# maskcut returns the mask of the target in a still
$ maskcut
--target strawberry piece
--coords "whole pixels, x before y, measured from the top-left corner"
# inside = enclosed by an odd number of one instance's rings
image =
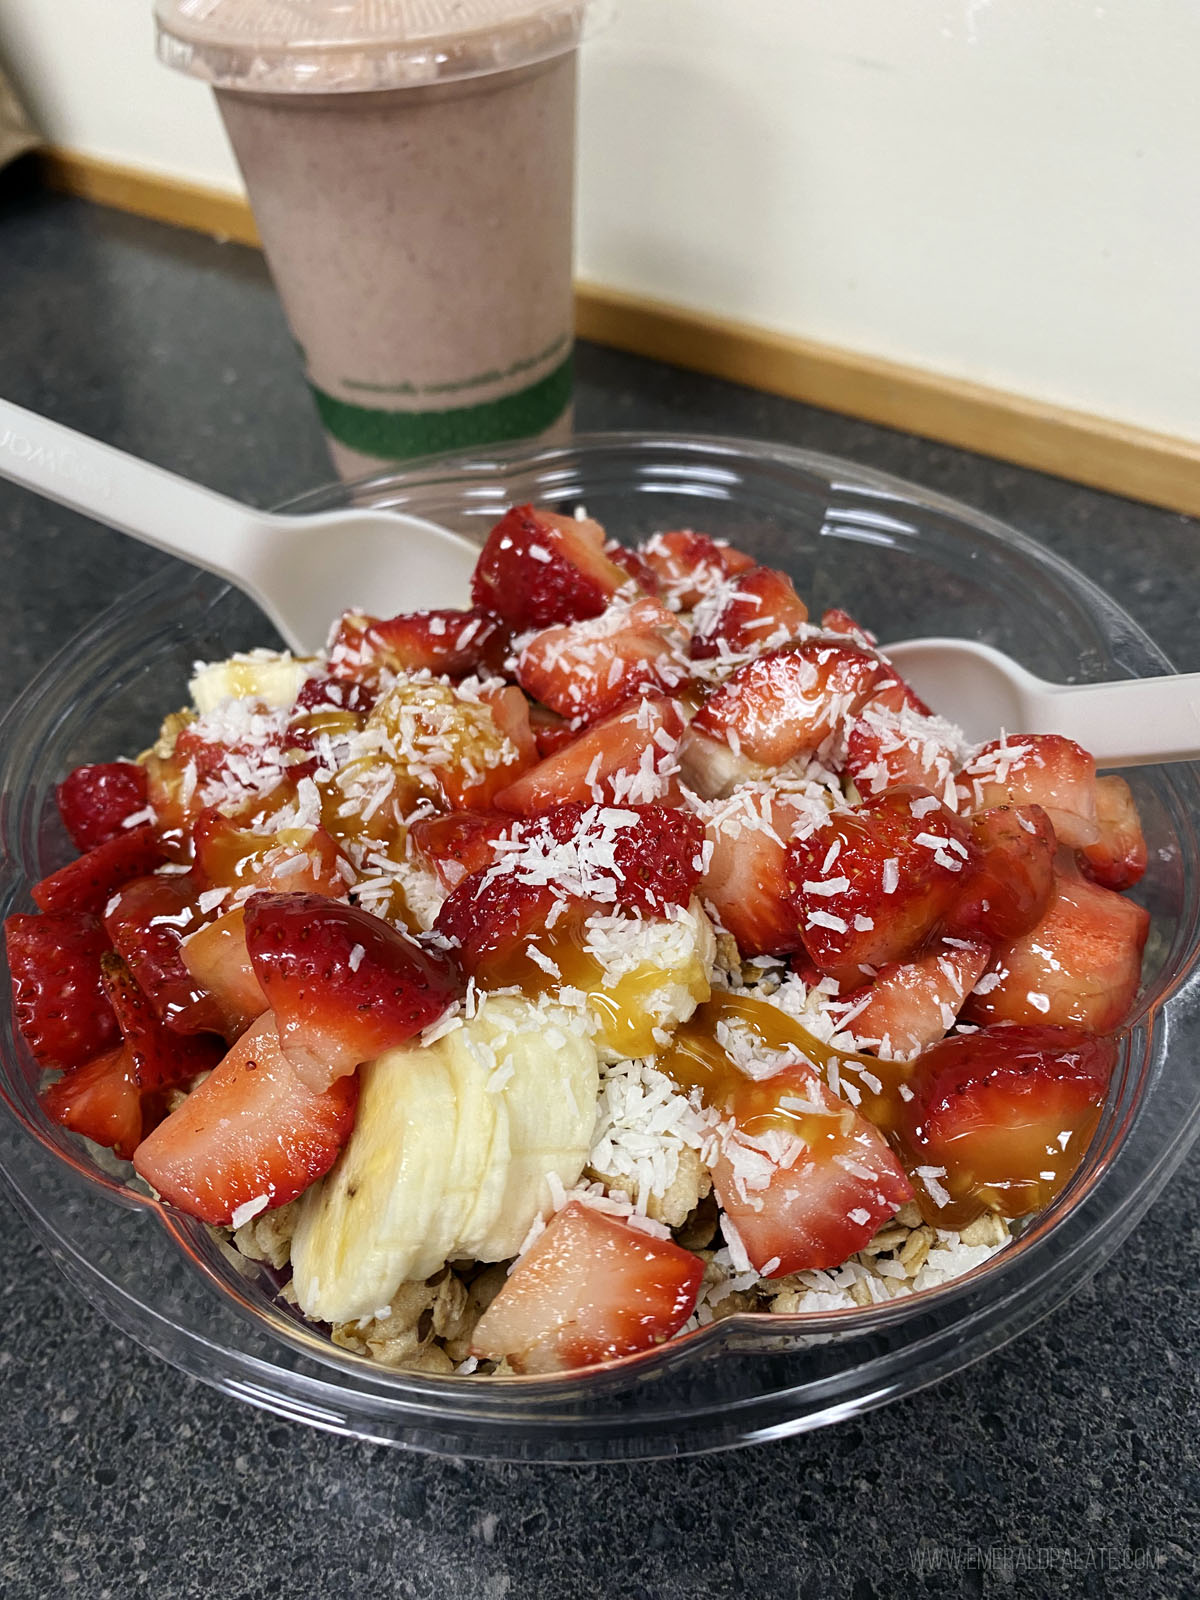
[[[339,868],[343,859],[334,840],[322,827],[283,830],[278,835],[263,834],[239,827],[237,822],[214,807],[203,810],[192,826],[196,870],[211,887],[236,891],[252,887],[293,892],[311,892],[335,898],[345,894],[346,882]]]
[[[339,625],[328,655],[332,677],[360,682],[377,678],[382,668],[394,673],[427,671],[440,676],[457,677],[498,670],[508,653],[508,636],[495,618],[479,610],[419,610],[380,621],[348,612]]]
[[[285,741],[283,731],[274,727],[264,731],[260,739],[230,742],[210,739],[193,724],[179,731],[171,759],[173,765],[182,773],[191,767],[197,789],[214,780],[244,789],[233,768],[248,766],[260,775],[264,768],[269,772],[277,768],[279,781],[283,778]],[[257,780],[254,788],[261,787]]]
[[[787,865],[791,896],[805,947],[814,963],[846,987],[857,987],[865,969],[914,957],[953,907],[967,872],[974,866],[975,854],[967,824],[922,789],[900,785],[867,800],[857,810],[833,813],[826,824],[791,845]]]
[[[617,808],[568,804],[513,826],[514,848],[503,850],[493,865],[467,876],[443,903],[435,923],[437,933],[456,944],[463,969],[473,975],[505,958],[558,915],[556,905],[563,903],[582,914],[595,908],[622,909],[661,915],[671,907],[687,904],[701,874],[704,836],[700,819],[679,809],[653,805]]]
[[[427,949],[367,911],[309,894],[255,894],[246,904],[245,937],[254,973],[274,1011],[282,1050],[304,1082],[318,1092],[338,1077],[412,1037],[443,1014],[461,991],[457,971],[449,958]]]
[[[244,907],[239,906],[187,936],[180,945],[180,957],[199,990],[212,998],[220,1013],[222,1034],[231,1043],[268,1009],[267,999],[254,973],[246,943]]]
[[[190,873],[182,875],[155,875],[139,878],[126,885],[105,916],[105,926],[116,951],[123,957],[141,988],[166,1024],[180,1033],[221,1032],[223,1019],[215,1002],[200,989],[187,970],[180,955],[180,941],[203,923],[196,900],[204,885]]]
[[[631,601],[615,600],[597,617],[542,631],[527,642],[517,658],[516,677],[526,692],[566,718],[589,721],[602,718],[644,690],[676,690],[690,679],[686,658],[687,631],[674,615],[654,597],[641,596]]]
[[[329,710],[359,716],[368,715],[375,705],[377,697],[373,689],[360,681],[338,679],[331,676],[318,676],[306,679],[296,698],[293,709],[297,713],[309,713],[321,710]]]
[[[812,808],[783,794],[749,788],[737,792],[728,803],[709,809],[706,830],[711,852],[697,891],[715,913],[722,927],[735,938],[743,958],[764,954],[786,954],[802,948],[797,918],[790,900],[786,867],[789,842],[798,822],[814,820]]]
[[[1118,1027],[1129,1011],[1139,987],[1142,955],[1149,927],[1149,912],[1116,893],[1080,879],[1058,877],[1046,915],[1030,933],[997,949],[989,969],[963,1012],[971,1021],[1072,1025],[1103,1035]]]
[[[1095,763],[1091,755],[1075,742],[1057,735],[1016,735],[987,745],[961,770],[957,782],[960,798],[960,811],[970,814],[1005,805],[1039,805],[1047,812],[1058,840],[1072,848],[1082,848],[1098,840]]]
[[[736,1130],[723,1136],[712,1168],[714,1189],[754,1268],[768,1278],[836,1266],[864,1245],[912,1194],[905,1172],[878,1130],[839,1099],[807,1064],[790,1064],[766,1080],[743,1079],[719,1103],[722,1114],[732,1117]]]
[[[621,568],[638,586],[645,594],[658,597],[660,590],[659,579],[654,569],[640,552],[611,539],[604,543],[604,553],[612,563]]]
[[[530,725],[540,759],[550,756],[574,741],[578,736],[578,731],[565,718],[535,702],[529,705]]]
[[[1040,806],[998,807],[971,818],[971,839],[977,853],[975,868],[963,884],[961,893],[947,918],[947,930],[958,936],[1005,943],[1033,931],[1047,911],[1054,888],[1054,862],[1057,844],[1049,818]]]
[[[691,726],[726,743],[738,754],[775,768],[799,755],[817,748],[845,718],[855,716],[887,669],[878,658],[852,647],[816,641],[779,651],[770,651],[735,670],[699,708]]]
[[[145,1093],[183,1084],[215,1065],[221,1053],[216,1040],[204,1035],[183,1036],[167,1029],[134,979],[125,961],[110,950],[101,957],[102,981],[119,1026],[124,1043],[127,1061],[139,1090]]]
[[[500,809],[520,815],[533,815],[565,802],[621,804],[649,802],[672,798],[676,754],[686,724],[677,702],[660,695],[648,695],[601,720],[495,794],[493,803]]]
[[[1099,839],[1077,852],[1078,863],[1085,875],[1102,886],[1111,890],[1129,889],[1144,876],[1148,859],[1147,847],[1134,798],[1125,780],[1114,774],[1096,779],[1096,804]]]
[[[63,821],[77,849],[86,852],[107,842],[122,832],[127,819],[145,810],[147,806],[147,774],[143,767],[134,763],[120,761],[78,767],[56,788],[56,799]]]
[[[638,553],[657,577],[664,600],[671,609],[688,611],[727,579],[755,565],[753,558],[722,541],[692,530],[675,530],[654,535],[638,547]]]
[[[860,646],[864,645],[873,649],[878,646],[878,639],[872,632],[860,624],[842,608],[827,608],[822,614],[820,622],[821,628],[826,632],[845,635],[854,639]]]
[[[271,1015],[266,1015],[244,1034],[206,1079],[136,1148],[134,1168],[170,1204],[212,1225],[230,1225],[237,1210],[265,1196],[269,1209],[295,1198],[329,1170],[354,1127],[359,1085],[354,1076],[340,1078],[320,1094],[309,1088],[285,1057]]]
[[[942,719],[935,717],[915,693],[900,679],[894,678],[880,687],[863,706],[847,735],[846,767],[864,797],[898,784],[915,784],[957,804],[953,779],[958,760],[956,731]]]
[[[616,590],[627,581],[626,573],[605,555],[603,530],[593,521],[559,516],[527,506],[513,507],[492,530],[477,561],[471,587],[473,606],[504,621],[513,633],[599,616]]]
[[[8,961],[12,978],[14,1019],[29,1049],[40,1065],[67,1068],[79,1066],[110,1050],[119,1042],[119,1029],[101,981],[100,959],[109,948],[109,940],[97,919],[75,911],[43,915],[15,914],[4,922]]]
[[[953,1026],[967,998],[989,963],[991,951],[986,942],[940,941],[916,960],[885,965],[868,987],[845,997],[842,1025],[850,1030],[861,1046],[876,1047],[883,1058],[907,1058],[940,1040]]]
[[[128,1051],[122,1046],[84,1064],[73,1067],[58,1080],[41,1091],[40,1100],[48,1117],[73,1132],[111,1149],[122,1159],[130,1159],[141,1141],[143,1132],[143,1101]]]
[[[150,872],[164,860],[164,853],[153,826],[143,825],[121,833],[71,862],[34,885],[31,891],[35,903],[45,912],[73,911],[100,916],[115,892],[131,879]]]
[[[780,647],[797,638],[808,621],[808,609],[796,592],[790,578],[776,569],[754,566],[738,574],[705,597],[695,608],[690,653],[693,659],[709,659],[739,652],[759,652]]]
[[[557,1213],[516,1266],[476,1327],[470,1351],[481,1359],[504,1360],[518,1373],[548,1373],[590,1367],[654,1347],[679,1331],[694,1309],[703,1275],[703,1261],[677,1245],[576,1200]]]
[[[409,835],[415,848],[426,858],[448,890],[452,890],[466,877],[491,865],[494,859],[493,843],[514,827],[513,815],[497,811],[485,812],[468,811],[420,819],[412,824]]]
[[[986,1208],[1010,1218],[1042,1210],[1058,1195],[1078,1168],[1098,1121],[1117,1056],[1116,1042],[1065,1027],[1005,1025],[944,1040],[919,1056],[910,1084],[914,1097],[908,1105],[905,1141],[917,1172],[916,1190],[925,1215],[938,1226],[959,1227]],[[950,1202],[921,1184],[921,1167],[931,1167]]]

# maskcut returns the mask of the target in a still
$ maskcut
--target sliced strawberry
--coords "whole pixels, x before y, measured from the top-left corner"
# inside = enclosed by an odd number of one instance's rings
[[[373,708],[378,697],[373,689],[360,681],[338,679],[331,676],[314,676],[306,679],[297,696],[293,709],[298,714],[326,710],[358,716],[368,715]]]
[[[825,824],[790,846],[787,868],[793,905],[799,918],[801,936],[813,963],[847,987],[857,987],[865,969],[914,957],[950,911],[975,860],[968,825],[922,789],[901,785],[871,798],[855,811],[835,812]]]
[[[180,771],[190,771],[190,780],[198,789],[214,779],[243,788],[237,773],[251,767],[255,773],[254,790],[265,788],[264,778],[273,775],[277,781],[283,781],[286,743],[284,733],[265,712],[260,710],[256,715],[264,726],[253,738],[227,741],[213,739],[194,724],[184,727],[178,735],[171,760]]]
[[[255,975],[246,944],[244,907],[239,906],[187,936],[179,947],[182,961],[198,989],[211,998],[219,1009],[223,1035],[231,1042],[240,1036],[268,1007],[267,999]]]
[[[682,1247],[580,1202],[573,1202],[557,1213],[520,1261],[475,1328],[470,1351],[481,1359],[506,1360],[517,1373],[548,1373],[590,1367],[653,1347],[679,1332],[694,1308],[703,1276],[703,1261]]]
[[[129,1052],[123,1047],[118,1047],[92,1061],[73,1067],[54,1083],[42,1090],[40,1097],[43,1108],[50,1119],[76,1133],[112,1150],[122,1159],[129,1160],[142,1139],[143,1127],[143,1104]]]
[[[526,692],[565,717],[590,722],[607,715],[634,696],[646,690],[675,691],[689,680],[686,628],[658,599],[641,595],[632,601],[614,600],[598,617],[544,630],[528,641],[517,658],[516,677]]]
[[[578,736],[578,731],[565,718],[535,702],[529,705],[530,728],[533,734],[539,758],[550,756],[574,741]]]
[[[850,1030],[861,1046],[876,1047],[884,1058],[906,1058],[940,1040],[953,1026],[969,994],[989,963],[991,951],[986,943],[942,939],[916,960],[885,965],[866,988],[846,996],[843,1026]]]
[[[479,812],[469,811],[420,819],[410,827],[410,837],[414,846],[435,870],[446,888],[452,890],[467,876],[490,865],[494,859],[493,842],[515,827],[512,814],[497,811]]]
[[[507,971],[537,933],[555,924],[564,912],[579,921],[593,908],[591,901],[557,890],[546,883],[530,882],[515,874],[484,870],[469,875],[453,890],[439,910],[434,926],[435,932],[449,943],[463,972],[485,984]]]
[[[60,814],[77,849],[85,853],[123,832],[127,819],[144,811],[147,806],[147,774],[143,767],[135,763],[119,761],[78,767],[56,788],[56,797]]]
[[[1100,833],[1097,821],[1095,764],[1091,755],[1075,742],[1057,735],[1014,735],[987,745],[964,766],[957,779],[961,810],[969,814],[1005,805],[1039,805],[1047,812],[1059,841],[1075,849],[1095,843]]]
[[[192,825],[196,870],[211,887],[236,891],[252,887],[293,892],[312,892],[335,898],[345,893],[346,881],[340,870],[343,859],[333,838],[322,827],[287,829],[275,834],[263,834],[242,827],[215,807],[205,809]]]
[[[216,1040],[206,1035],[185,1036],[167,1029],[136,982],[125,961],[110,950],[101,957],[102,978],[106,993],[117,1019],[134,1079],[143,1094],[188,1083],[200,1073],[211,1069],[220,1058],[221,1050]]]
[[[180,953],[180,940],[199,927],[204,919],[198,908],[198,897],[205,886],[190,873],[182,875],[153,875],[139,878],[126,885],[105,915],[105,926],[115,948],[129,966],[140,987],[167,1025],[182,1033],[221,1032],[223,1019],[214,1001],[199,988],[184,965]]]
[[[1147,847],[1133,794],[1125,780],[1114,774],[1097,778],[1096,784],[1097,823],[1100,831],[1098,840],[1078,851],[1078,861],[1085,875],[1104,887],[1113,890],[1129,889],[1145,874],[1148,858]]]
[[[842,608],[828,608],[821,615],[821,628],[826,632],[845,635],[854,639],[856,643],[872,648],[878,646],[878,639],[872,632],[860,624]]]
[[[73,911],[99,916],[118,889],[130,880],[150,872],[164,860],[164,853],[153,826],[143,825],[119,834],[91,850],[34,885],[31,892],[35,903],[45,912]]]
[[[801,948],[798,920],[790,899],[786,866],[789,843],[799,821],[813,821],[812,809],[799,801],[761,789],[747,788],[737,792],[727,803],[706,808],[706,833],[710,848],[708,862],[697,891],[715,913],[722,927],[734,937],[744,959],[763,954],[786,954]]]
[[[971,840],[976,852],[976,863],[946,921],[947,930],[964,938],[980,938],[994,943],[1011,941],[1031,932],[1044,917],[1053,893],[1056,840],[1049,818],[1040,806],[1000,807],[981,812],[971,819]]]
[[[856,714],[887,670],[878,658],[852,647],[817,641],[762,655],[738,668],[717,687],[696,713],[692,727],[727,743],[735,753],[775,768],[803,753],[817,748],[840,723]]]
[[[755,565],[753,558],[725,543],[693,530],[675,530],[654,535],[638,547],[638,553],[656,575],[665,601],[672,610],[689,610],[727,579]]]
[[[704,598],[695,608],[690,653],[693,659],[708,659],[736,653],[758,652],[782,646],[799,637],[808,619],[807,608],[796,592],[790,578],[776,569],[756,566],[739,573]]]
[[[604,544],[604,552],[610,561],[620,568],[648,595],[657,596],[660,590],[659,579],[653,568],[640,552],[611,539]]]
[[[268,1013],[243,1035],[209,1076],[136,1148],[134,1168],[168,1203],[212,1225],[229,1225],[237,1210],[265,1196],[268,1208],[280,1206],[297,1196],[328,1171],[353,1129],[358,1097],[357,1077],[342,1077],[320,1094],[308,1088],[283,1053],[272,1017]]]
[[[460,993],[459,975],[449,958],[427,949],[367,911],[308,894],[257,894],[247,902],[245,924],[247,946],[254,972],[274,1011],[283,1052],[307,1085],[318,1092],[338,1077],[408,1039],[441,1016]]]
[[[43,915],[15,914],[4,922],[8,961],[12,979],[14,1019],[34,1058],[42,1065],[72,1069],[116,1047],[120,1037],[114,1013],[103,988],[100,961],[109,946],[108,936],[96,918],[75,911]]]
[[[1071,1028],[1048,1026],[999,1026],[945,1040],[919,1056],[910,1084],[914,1097],[908,1105],[906,1143],[914,1163],[917,1195],[927,1219],[940,1227],[957,1227],[986,1209],[1011,1218],[1042,1210],[1058,1195],[1077,1169],[1098,1122],[1117,1054],[1116,1043]],[[923,1167],[936,1177],[937,1190],[922,1183]]]
[[[423,610],[378,620],[348,612],[342,619],[329,651],[330,672],[335,678],[371,682],[383,668],[393,673],[428,671],[436,675],[462,677],[476,672],[498,670],[508,651],[507,635],[495,618],[479,610]]]
[[[605,555],[603,530],[593,521],[560,516],[528,506],[513,507],[492,530],[478,559],[470,589],[474,606],[502,620],[515,633],[599,615],[618,588],[628,581],[625,572]]]
[[[646,803],[670,797],[676,768],[675,756],[686,724],[678,704],[665,696],[647,695],[598,722],[554,754],[547,756],[494,796],[494,804],[500,809],[522,815],[532,815],[565,802]]]
[[[932,791],[956,809],[954,778],[958,758],[956,729],[934,715],[905,683],[894,676],[876,690],[862,708],[847,735],[846,766],[862,795],[867,796],[899,784],[915,784]]]
[[[1149,913],[1128,899],[1085,880],[1059,877],[1045,917],[1029,934],[997,949],[987,972],[963,1012],[972,1021],[1072,1025],[1103,1035],[1118,1027],[1128,1013],[1139,987],[1142,955],[1149,927]]]

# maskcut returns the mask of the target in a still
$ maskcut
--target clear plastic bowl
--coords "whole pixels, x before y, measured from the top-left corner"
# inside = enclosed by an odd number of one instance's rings
[[[191,1375],[254,1404],[329,1430],[431,1452],[485,1458],[567,1461],[645,1458],[725,1448],[813,1429],[917,1390],[998,1348],[1068,1295],[1119,1245],[1183,1157],[1200,1126],[1200,1076],[1193,1065],[1200,1037],[1199,769],[1179,765],[1130,772],[1150,844],[1150,869],[1136,893],[1153,915],[1143,990],[1094,1144],[1069,1190],[989,1264],[945,1287],[863,1310],[789,1317],[736,1315],[646,1354],[567,1378],[438,1378],[390,1372],[335,1347],[275,1303],[269,1273],[228,1259],[207,1229],[125,1188],[119,1163],[106,1173],[38,1110],[34,1064],[15,1034],[7,1004],[0,1039],[0,1170],[34,1232],[73,1284],[126,1334]],[[996,645],[1048,680],[1084,681],[1170,670],[1164,656],[1113,601],[1065,564],[1007,526],[892,478],[799,450],[732,440],[617,435],[581,439],[569,447],[439,462],[310,495],[285,510],[315,510],[357,503],[399,507],[481,538],[509,503],[527,501],[571,509],[578,503],[627,540],[670,526],[697,525],[789,571],[814,612],[836,602],[887,638],[953,633]],[[28,907],[28,886],[71,854],[53,804],[53,784],[74,765],[143,749],[164,714],[182,704],[192,663],[270,641],[270,629],[246,600],[210,579],[173,571],[144,585],[66,648],[12,707],[0,731],[4,912]]]

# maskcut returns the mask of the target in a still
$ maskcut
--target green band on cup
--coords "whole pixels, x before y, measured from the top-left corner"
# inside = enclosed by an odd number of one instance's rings
[[[312,389],[323,426],[332,437],[349,448],[369,456],[399,459],[536,436],[551,426],[570,404],[573,386],[573,354],[569,354],[549,375],[518,391],[489,402],[449,409],[411,412],[366,407],[331,396],[313,385]]]

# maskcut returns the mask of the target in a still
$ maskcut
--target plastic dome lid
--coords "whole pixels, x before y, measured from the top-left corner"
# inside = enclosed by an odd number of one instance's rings
[[[155,0],[158,57],[172,67],[206,79],[216,87],[282,93],[325,93],[388,89],[472,77],[532,64],[568,52],[579,43],[585,24],[598,9],[597,0]]]

